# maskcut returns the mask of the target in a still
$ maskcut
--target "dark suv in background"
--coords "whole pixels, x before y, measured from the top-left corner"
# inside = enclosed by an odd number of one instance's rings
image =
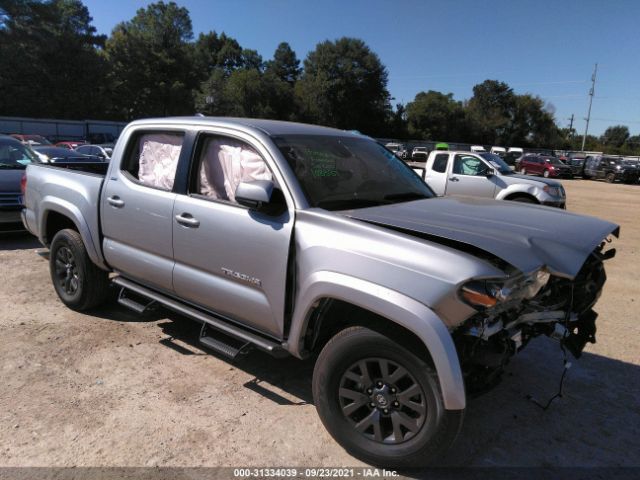
[[[640,168],[636,165],[621,158],[597,155],[599,156],[590,156],[586,158],[584,169],[583,177],[587,179],[605,179],[608,183],[613,183],[616,181],[620,181],[624,183],[638,183],[640,176]]]
[[[571,168],[563,163],[558,159],[550,156],[529,154],[522,157],[518,163],[518,167],[517,167],[521,174],[528,174],[541,175],[546,178],[551,177],[558,177],[573,178],[573,172]]]
[[[22,181],[25,171],[27,165],[37,161],[35,154],[26,146],[21,143],[18,139],[3,135],[0,135],[0,232],[3,232],[23,229],[20,213],[23,207],[23,198],[21,190]]]
[[[574,176],[584,176],[585,158],[575,157],[567,159],[565,163],[570,167]]]

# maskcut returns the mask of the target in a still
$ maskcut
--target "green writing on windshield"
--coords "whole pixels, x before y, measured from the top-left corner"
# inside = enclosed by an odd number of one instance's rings
[[[309,149],[304,150],[305,157],[309,159],[311,164],[311,172],[313,177],[337,177],[338,173],[336,167],[335,157],[327,152]]]

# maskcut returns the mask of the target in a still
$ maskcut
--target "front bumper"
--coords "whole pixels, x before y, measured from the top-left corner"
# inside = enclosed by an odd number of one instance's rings
[[[621,181],[625,183],[637,183],[640,179],[640,174],[634,171],[632,172],[624,171],[626,172],[619,172],[615,173],[615,179]]]
[[[560,171],[556,170],[550,170],[550,177],[559,178],[570,178],[574,176],[574,174],[572,170],[564,170]]]

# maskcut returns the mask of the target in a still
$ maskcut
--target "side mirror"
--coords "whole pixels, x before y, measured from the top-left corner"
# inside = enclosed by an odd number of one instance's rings
[[[235,199],[239,204],[255,210],[259,209],[270,202],[274,187],[273,181],[268,180],[254,180],[256,181],[243,182],[238,185],[235,194]]]
[[[489,178],[495,175],[496,173],[494,169],[493,169],[490,168],[485,171],[485,175],[488,179]]]

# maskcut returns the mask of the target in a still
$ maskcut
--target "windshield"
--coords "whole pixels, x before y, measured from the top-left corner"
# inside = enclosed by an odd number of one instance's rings
[[[619,158],[611,157],[605,157],[604,156],[603,161],[609,162],[612,165],[618,165],[622,164],[622,162]]]
[[[480,156],[491,164],[491,166],[497,170],[500,174],[507,175],[514,173],[505,161],[499,156],[495,154],[491,153],[479,153]]]
[[[47,145],[51,145],[51,142],[45,138],[39,135],[25,135],[24,137],[26,142],[33,144]]]
[[[364,138],[338,136],[304,135],[288,135],[274,138],[274,141],[288,162],[311,206],[332,210],[355,209],[427,198],[435,196],[428,186],[407,165],[386,149],[374,141]]]
[[[547,157],[543,159],[548,163],[550,163],[554,165],[563,165],[565,164],[558,159],[554,157]]]
[[[0,168],[9,169],[25,169],[28,164],[36,161],[34,154],[29,151],[24,145],[17,141],[10,141],[4,142],[0,142]]]

